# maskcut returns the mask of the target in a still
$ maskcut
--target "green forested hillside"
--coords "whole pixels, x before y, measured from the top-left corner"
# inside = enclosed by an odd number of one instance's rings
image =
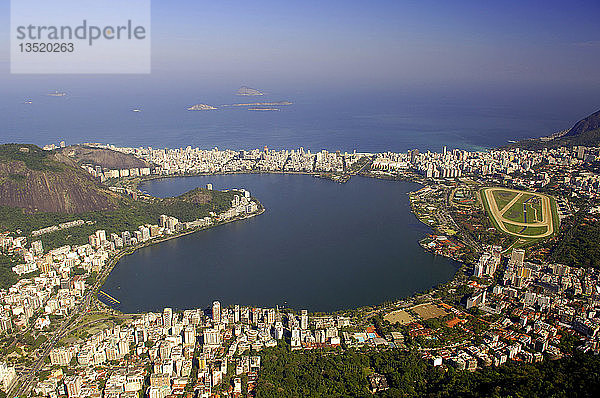
[[[65,214],[53,212],[39,212],[31,214],[21,209],[4,206],[0,206],[0,230],[19,231],[24,235],[29,235],[31,231],[69,221],[81,219],[92,223],[42,235],[35,238],[43,241],[44,248],[48,249],[68,244],[82,244],[87,243],[89,235],[100,229],[104,229],[108,233],[119,233],[127,230],[132,231],[145,224],[157,224],[160,215],[164,214],[178,218],[182,222],[190,221],[207,216],[212,211],[219,213],[225,211],[230,207],[234,192],[209,191],[204,189],[197,189],[174,198],[157,199],[149,203],[138,201],[124,200],[116,210],[96,211],[71,214]]]
[[[600,219],[583,211],[568,219],[561,226],[561,231],[556,244],[550,256],[550,261],[576,267],[600,267]]]
[[[368,387],[368,375],[373,372],[383,374],[386,378],[390,389],[374,395],[380,397],[519,397],[527,398],[566,397],[597,397],[600,392],[600,357],[575,351],[573,356],[554,361],[549,360],[533,364],[510,362],[502,366],[484,368],[473,373],[428,365],[417,353],[394,350],[379,352],[361,352],[351,350],[347,352],[300,351],[290,352],[289,347],[279,346],[261,352],[262,367],[257,388],[257,397],[372,397]]]

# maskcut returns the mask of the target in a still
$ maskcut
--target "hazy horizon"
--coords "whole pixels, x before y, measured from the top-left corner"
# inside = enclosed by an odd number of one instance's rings
[[[567,4],[555,1],[485,3],[473,1],[439,2],[425,1],[412,4],[394,1],[359,2],[352,1],[319,3],[315,1],[290,2],[260,1],[250,3],[229,1],[214,3],[153,0],[152,5],[152,74],[145,75],[10,75],[9,70],[9,39],[10,13],[8,1],[0,5],[0,119],[5,127],[4,142],[20,139],[42,144],[39,132],[26,123],[27,113],[16,117],[15,113],[25,100],[41,98],[53,90],[65,91],[73,98],[85,98],[88,107],[110,102],[125,107],[145,106],[185,108],[195,103],[229,103],[238,86],[245,85],[266,91],[270,98],[315,104],[349,103],[348,111],[359,112],[363,100],[365,108],[382,109],[386,118],[407,114],[435,117],[441,108],[453,107],[465,113],[465,124],[469,124],[468,115],[476,113],[479,121],[489,116],[516,114],[515,118],[527,118],[538,122],[516,123],[512,132],[506,127],[506,139],[544,135],[565,128],[600,108],[600,43],[597,17],[600,13],[600,3],[588,1]],[[48,136],[58,136],[61,126],[47,123]],[[82,140],[110,138],[96,132],[90,138],[82,131]],[[62,109],[61,119],[69,118],[78,108]],[[178,116],[173,114],[166,117],[176,129]],[[441,120],[436,129],[459,128],[454,124],[445,126]],[[419,107],[420,112],[411,114],[411,106]],[[90,118],[107,116],[90,112]]]
[[[440,2],[422,1],[415,4],[393,1],[357,2],[353,1],[334,1],[324,4],[314,1],[291,2],[257,1],[252,3],[227,1],[215,3],[153,0],[152,5],[152,76],[130,78],[158,81],[190,81],[209,85],[246,84],[264,87],[292,87],[298,84],[335,86],[350,84],[371,88],[398,88],[416,85],[516,85],[521,84],[578,89],[600,85],[600,72],[595,66],[600,57],[600,37],[596,19],[600,12],[600,4],[592,1],[571,2],[545,1],[492,3],[471,1]],[[30,76],[9,76],[8,69],[9,3],[4,1],[0,7],[0,29],[2,40],[0,81],[4,84],[28,80]],[[72,78],[63,76],[44,76],[42,80],[62,82]],[[115,76],[100,76],[89,77],[111,83]]]

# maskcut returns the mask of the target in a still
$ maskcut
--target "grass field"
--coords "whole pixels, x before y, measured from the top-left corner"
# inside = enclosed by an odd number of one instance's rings
[[[448,314],[445,310],[436,305],[428,303],[430,304],[423,304],[412,307],[411,310],[417,314],[423,319],[426,320],[440,317],[444,316]]]
[[[481,189],[481,197],[485,210],[496,228],[509,235],[527,240],[544,238],[552,235],[558,227],[558,218],[554,199],[548,195],[505,188],[494,187]]]
[[[386,314],[383,319],[388,321],[392,324],[399,323],[403,325],[409,324],[415,321],[414,317],[407,312],[403,310],[397,310]]]
[[[503,215],[505,219],[512,221],[521,222],[525,222],[523,207],[523,203],[516,203],[508,209]]]
[[[82,316],[73,326],[71,331],[60,340],[59,344],[64,345],[73,344],[79,340],[83,340],[92,335],[102,330],[113,327],[119,323],[133,317],[126,315],[120,315],[116,316],[108,313],[100,312],[96,312],[94,313],[88,313]]]
[[[499,209],[502,209],[518,194],[514,192],[498,191],[500,192],[494,192],[494,198],[496,202]]]
[[[504,226],[512,233],[534,236],[542,234],[547,231],[547,227],[543,226],[544,227],[526,227],[512,224],[508,223],[504,223]]]
[[[502,208],[498,206],[498,208],[503,214],[504,218],[508,220],[522,223],[532,221],[537,221],[538,212],[536,208],[532,206],[533,204],[532,200],[539,199],[538,197],[530,194],[524,194],[512,202],[513,203],[511,207],[507,209],[508,205]],[[539,215],[541,216],[541,207],[540,205]],[[496,195],[498,191],[494,191],[494,195]]]

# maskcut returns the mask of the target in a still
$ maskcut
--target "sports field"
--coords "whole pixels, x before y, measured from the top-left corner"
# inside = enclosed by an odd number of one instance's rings
[[[425,303],[427,304],[422,304],[412,307],[411,310],[418,314],[422,319],[426,320],[440,317],[444,316],[448,314],[445,310],[437,305],[430,303]]]
[[[507,188],[494,187],[481,189],[481,197],[485,208],[497,228],[509,235],[521,238],[537,239],[551,236],[557,227],[556,222],[557,218],[555,206],[551,197],[544,194],[521,191]]]
[[[415,321],[414,317],[407,312],[403,310],[397,310],[389,313],[384,316],[384,320],[388,320],[391,324],[398,323],[404,325],[409,324]]]

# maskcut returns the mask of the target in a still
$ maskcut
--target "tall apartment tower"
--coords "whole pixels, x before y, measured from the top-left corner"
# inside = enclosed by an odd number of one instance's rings
[[[107,240],[106,237],[106,231],[104,230],[97,230],[95,233],[96,237],[99,241],[101,244]]]
[[[221,322],[221,306],[219,301],[215,301],[213,302],[212,311],[212,316],[213,322],[217,324]]]
[[[239,305],[235,305],[234,310],[234,322],[236,323],[240,322],[240,309]]]
[[[164,308],[163,313],[163,323],[164,327],[168,327],[169,329],[172,325],[172,321],[173,315],[172,309],[167,307],[168,308]]]
[[[82,378],[79,376],[70,376],[65,379],[65,385],[67,392],[68,397],[70,398],[75,397],[79,397],[81,392],[82,382]]]
[[[308,329],[308,312],[307,310],[303,310],[301,311],[300,322],[300,328],[304,330],[304,329]]]
[[[196,341],[196,332],[195,327],[189,325],[185,327],[184,332],[184,343],[185,345],[194,346]]]

